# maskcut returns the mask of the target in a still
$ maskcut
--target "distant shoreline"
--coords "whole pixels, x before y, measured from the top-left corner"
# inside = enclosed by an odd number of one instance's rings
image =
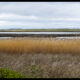
[[[80,29],[4,29],[2,30],[1,28],[0,32],[80,32]]]
[[[29,33],[31,34],[24,34],[26,33],[22,34],[15,34],[17,33],[11,34],[10,33],[4,34],[5,31],[6,32],[80,32],[80,29],[6,29],[4,30],[0,30],[0,32],[3,32],[3,33],[0,33],[0,37],[77,37],[75,36],[79,37],[78,36],[80,37],[80,34],[71,34],[73,33],[69,34],[35,34]]]

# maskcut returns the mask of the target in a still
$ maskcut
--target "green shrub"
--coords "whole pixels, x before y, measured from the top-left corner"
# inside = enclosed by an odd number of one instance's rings
[[[0,78],[25,78],[25,76],[24,76],[19,72],[17,72],[13,70],[8,69],[0,68]]]

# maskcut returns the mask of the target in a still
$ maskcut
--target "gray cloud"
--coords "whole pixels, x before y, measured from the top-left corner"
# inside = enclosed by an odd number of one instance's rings
[[[4,28],[17,27],[22,27],[23,25],[23,28],[43,28],[41,27],[46,28],[70,28],[68,27],[75,28],[79,28],[80,26],[80,2],[0,2],[0,28]]]

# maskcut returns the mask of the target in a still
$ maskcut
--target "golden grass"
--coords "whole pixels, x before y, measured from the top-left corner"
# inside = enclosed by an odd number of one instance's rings
[[[54,40],[46,39],[35,39],[31,38],[29,39],[12,39],[4,40],[0,40],[0,52],[5,53],[76,53],[74,54],[80,53],[80,40],[79,39],[75,40],[56,40],[52,39]]]

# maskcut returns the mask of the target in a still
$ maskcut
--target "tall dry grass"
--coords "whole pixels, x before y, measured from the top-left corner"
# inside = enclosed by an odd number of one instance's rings
[[[32,38],[28,39],[14,39],[4,40],[0,40],[0,52],[5,53],[15,53],[13,54],[18,53],[71,53],[75,54],[80,53],[80,40],[76,39],[78,40],[57,40],[43,39],[35,39]]]

